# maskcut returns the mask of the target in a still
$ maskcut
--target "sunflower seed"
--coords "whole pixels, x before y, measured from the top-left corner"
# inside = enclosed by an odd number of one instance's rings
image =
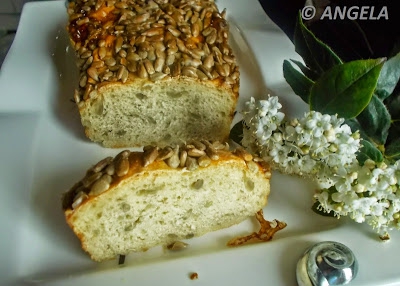
[[[85,176],[81,181],[84,187],[87,188],[89,187],[102,176],[102,173],[100,172],[96,172],[98,173],[90,173]]]
[[[105,173],[109,175],[110,176],[114,175],[115,171],[115,166],[114,164],[110,164],[106,167],[105,172]]]
[[[212,45],[213,44],[214,44],[217,39],[217,33],[214,29],[214,31],[206,37],[206,41],[207,43]]]
[[[108,190],[110,186],[110,183],[109,183],[107,178],[103,176],[101,178],[94,182],[92,186],[90,188],[90,195],[98,195]],[[109,175],[104,175],[107,176]]]
[[[74,99],[75,103],[78,103],[76,104],[80,103],[81,98],[79,93],[77,89],[75,89],[74,92]]]
[[[184,151],[180,152],[179,158],[180,162],[179,166],[182,167],[184,167],[186,165],[187,155],[187,151],[183,150]]]
[[[81,191],[74,197],[74,199],[71,207],[73,208],[71,209],[75,209],[85,201],[88,197],[89,196],[85,193]]]
[[[199,71],[200,71],[206,75],[209,79],[213,79],[213,76],[212,75],[207,68],[204,67],[204,65],[200,65],[199,67]],[[199,78],[203,77],[202,76],[201,77],[198,73]]]
[[[104,47],[100,47],[98,51],[99,58],[102,59],[106,57],[107,51],[105,47],[103,46]]]
[[[225,144],[224,144],[219,141],[215,141],[211,143],[210,148],[214,149],[215,150],[229,150],[230,148],[230,147],[228,143],[227,141]]]
[[[175,61],[175,55],[173,54],[169,54],[166,59],[166,65],[168,66],[172,65]]]
[[[198,165],[201,167],[206,167],[210,165],[211,164],[211,160],[207,155],[203,155],[198,158]]]
[[[174,149],[173,151],[171,147],[168,147],[164,148],[160,150],[156,159],[156,161],[161,161],[165,160],[169,158],[174,154]]]
[[[179,37],[181,35],[181,31],[180,31],[173,26],[171,25],[169,25],[166,27],[169,32],[175,37]]]
[[[163,68],[165,61],[165,59],[163,58],[157,58],[154,63],[154,70],[157,72],[161,72]]]
[[[121,158],[121,159],[115,162],[115,172],[119,178],[120,177],[123,176],[127,174],[129,170],[129,162],[128,158]]]
[[[181,66],[179,62],[174,62],[176,63],[172,64],[171,69],[171,76],[175,77],[180,75],[181,73]]]
[[[93,56],[91,56],[88,58],[87,59],[84,64],[81,68],[81,70],[85,70],[89,68],[89,67],[93,62]]]
[[[116,60],[113,58],[108,58],[104,60],[105,64],[108,66],[115,66],[116,64]]]
[[[194,78],[198,78],[197,69],[195,67],[191,66],[186,66],[184,67],[183,67],[182,71],[182,75]]]
[[[91,67],[87,69],[87,72],[90,77],[96,81],[99,81],[99,78],[98,73],[96,68],[92,67]]]
[[[91,66],[91,68],[98,69],[103,67],[104,66],[104,62],[102,61],[94,61]]]
[[[145,150],[144,155],[144,167],[145,167],[149,165],[155,161],[158,155],[158,149],[157,147],[149,146],[147,150]]]
[[[132,61],[139,61],[141,58],[138,54],[133,52],[129,52],[127,55],[127,60]]]
[[[209,55],[204,59],[203,64],[204,67],[209,70],[214,66],[214,60],[213,55],[209,54],[211,55]]]
[[[142,23],[148,20],[150,16],[150,14],[148,13],[144,13],[138,16],[133,19],[133,23]]]
[[[148,60],[153,61],[157,58],[155,52],[154,48],[152,48],[148,51],[147,58]]]
[[[209,78],[206,74],[201,71],[202,70],[197,69],[196,72],[197,76],[199,79],[204,81],[209,79]]]
[[[234,155],[235,154],[242,158],[246,161],[252,161],[253,157],[252,155],[242,148],[238,148],[234,151]]]
[[[123,40],[122,36],[118,36],[115,41],[115,45],[114,50],[115,48],[115,53],[118,53],[122,47],[123,41]]]
[[[205,155],[206,154],[204,150],[200,150],[196,148],[191,148],[186,152],[188,152],[188,156],[195,157],[200,157]]]
[[[177,168],[178,167],[180,163],[179,152],[179,146],[176,146],[173,150],[173,155],[167,159],[166,160],[167,165],[173,168]]]
[[[89,84],[87,84],[85,90],[83,97],[84,100],[87,100],[89,98],[90,94],[93,90],[93,85]]]
[[[185,167],[186,165],[186,167],[189,171],[193,171],[197,169],[198,167],[198,163],[196,158],[190,157],[188,156],[186,160]]]
[[[99,172],[101,171],[107,166],[111,163],[113,158],[111,157],[107,157],[105,158],[100,161],[95,165],[93,166],[92,171],[95,172]]]
[[[206,149],[206,145],[199,141],[194,141],[192,142],[191,142],[195,148],[196,148],[201,151],[204,151]]]
[[[188,10],[185,15],[184,17],[184,21],[187,22],[190,20],[193,14],[193,11],[192,10]]]
[[[83,74],[80,79],[79,83],[80,87],[83,87],[81,88],[85,87],[85,86],[87,82],[87,76],[84,74]]]
[[[121,80],[124,84],[126,82],[129,76],[129,73],[126,67],[122,65],[119,70],[117,74],[117,78]]]
[[[76,20],[76,24],[79,26],[83,25],[87,23],[89,23],[89,21],[90,21],[88,17],[85,17],[81,19],[77,21]]]
[[[200,27],[199,22],[196,21],[193,25],[192,23],[191,30],[193,38],[194,37],[198,37],[200,34]]]
[[[143,62],[144,65],[148,74],[150,75],[154,74],[155,70],[153,65],[151,61],[147,59],[146,58]]]
[[[151,37],[152,36],[160,35],[163,34],[164,31],[163,28],[155,27],[153,27],[142,33],[143,35]]]
[[[83,52],[80,56],[81,59],[86,59],[90,57],[91,55],[92,57],[92,52],[90,51],[87,51]]]
[[[150,80],[154,82],[161,80],[166,77],[166,74],[162,72],[156,72],[150,75]]]
[[[121,49],[118,53],[118,55],[122,58],[126,58],[127,54],[127,51],[123,49]]]
[[[148,73],[143,63],[144,62],[140,62],[138,68],[138,76],[141,78],[148,78]]]

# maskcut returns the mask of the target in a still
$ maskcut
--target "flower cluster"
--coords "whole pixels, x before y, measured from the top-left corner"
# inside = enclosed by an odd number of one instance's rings
[[[353,132],[343,119],[333,115],[324,114],[314,111],[307,112],[302,118],[286,119],[284,114],[280,112],[281,106],[276,96],[271,96],[264,100],[257,101],[253,98],[248,101],[242,113],[244,123],[242,145],[251,152],[256,154],[270,163],[273,168],[287,174],[293,174],[308,178],[315,179],[321,189],[313,196],[318,200],[323,211],[332,212],[337,216],[349,216],[357,222],[365,222],[377,229],[380,234],[387,234],[388,230],[395,228],[400,229],[400,194],[398,182],[400,182],[400,160],[391,165],[368,160],[361,166],[357,159],[357,153],[361,147],[360,136],[358,132]]]

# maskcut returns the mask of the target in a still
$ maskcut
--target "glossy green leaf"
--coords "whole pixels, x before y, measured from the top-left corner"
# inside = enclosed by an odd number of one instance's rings
[[[398,139],[394,141],[386,147],[385,152],[385,157],[389,159],[395,160],[399,160],[400,158],[400,138],[398,138]]]
[[[319,76],[316,72],[310,69],[301,62],[297,60],[291,59],[292,62],[297,65],[303,74],[307,77],[313,81],[317,80]]]
[[[243,123],[244,122],[240,121],[233,126],[230,132],[229,138],[236,143],[240,145],[243,137],[243,127],[244,129]]]
[[[334,53],[332,49],[320,40],[316,38],[314,34],[306,27],[302,21],[301,15],[299,13],[298,18],[295,29],[294,40],[295,50],[303,59],[306,65],[311,69],[318,73],[321,73],[329,69],[338,64],[342,64],[342,60]]]
[[[386,107],[382,101],[378,97],[373,95],[370,102],[367,106],[357,117],[358,122],[367,135],[371,140],[380,145],[385,144],[388,134],[391,122],[391,117]]]
[[[357,60],[335,66],[326,72],[325,71],[315,83],[311,89],[310,98],[310,109],[329,114],[337,114],[341,117],[346,118],[356,117],[367,106],[370,101],[376,86],[377,80],[384,61],[384,59],[371,59],[367,60]]]
[[[283,64],[283,73],[284,77],[293,90],[296,95],[300,96],[307,104],[309,101],[309,97],[311,88],[314,83],[313,81],[308,78],[303,74],[296,69],[292,65],[289,61],[285,60]]]
[[[399,81],[400,77],[400,52],[393,57],[387,60],[384,64],[381,71],[377,84],[376,88],[375,93],[381,100],[383,100],[390,96],[394,90]]]
[[[362,143],[362,147],[360,149],[359,153],[357,154],[357,158],[361,166],[362,165],[363,165],[366,160],[370,159],[376,162],[382,162],[383,160],[383,156],[380,150],[367,140],[362,140],[361,143]]]

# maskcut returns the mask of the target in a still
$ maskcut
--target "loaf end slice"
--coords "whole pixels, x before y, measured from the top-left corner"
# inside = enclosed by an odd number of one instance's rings
[[[270,171],[268,166],[254,161],[251,155],[240,150],[232,152],[225,149],[217,149],[212,146],[223,146],[219,143],[211,143],[206,141],[200,145],[207,145],[206,149],[199,149],[190,144],[173,148],[146,147],[144,152],[130,152],[126,150],[113,158],[106,158],[89,169],[85,177],[66,193],[63,200],[63,205],[66,221],[80,240],[83,248],[93,260],[100,261],[112,259],[119,255],[142,251],[160,245],[169,245],[173,242],[198,236],[237,224],[252,216],[266,205],[270,189],[269,181]]]
[[[220,12],[214,1],[209,0],[147,1],[128,0],[124,1],[77,0],[69,2],[67,31],[70,39],[72,50],[76,53],[79,73],[79,84],[74,95],[74,99],[78,106],[83,127],[88,138],[107,147],[140,147],[151,144],[162,146],[203,139],[227,141],[239,94],[240,76],[239,68],[234,54],[229,42],[229,26],[225,16],[225,11]]]

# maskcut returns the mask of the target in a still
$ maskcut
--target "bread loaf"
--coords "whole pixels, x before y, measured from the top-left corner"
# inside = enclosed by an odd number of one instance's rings
[[[201,235],[237,224],[256,213],[266,205],[270,189],[269,180],[271,175],[269,167],[241,149],[230,151],[221,143],[204,141],[172,148],[145,147],[143,152],[131,152],[127,150],[120,153],[114,158],[105,158],[89,169],[83,179],[74,185],[63,197],[63,207],[67,223],[80,240],[83,248],[93,260],[100,261],[112,259],[119,255],[143,251],[158,245],[168,245],[177,241]]]
[[[98,142],[107,147],[138,147],[155,144],[162,146],[203,139],[227,141],[237,101],[239,86],[239,71],[234,54],[228,42],[228,24],[225,18],[225,12],[220,13],[213,0],[124,0],[76,0],[69,3],[68,10],[69,19],[67,29],[73,50],[76,52],[80,78],[74,97],[79,109],[81,120],[87,136],[93,141]]]

